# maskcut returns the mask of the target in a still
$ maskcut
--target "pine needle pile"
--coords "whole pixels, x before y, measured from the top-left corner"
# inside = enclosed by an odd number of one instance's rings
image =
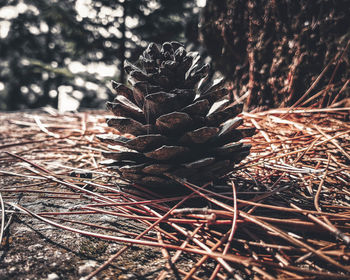
[[[14,217],[27,216],[59,229],[62,233],[70,231],[82,236],[92,236],[102,240],[125,245],[113,253],[104,253],[99,267],[91,272],[86,278],[100,277],[120,259],[128,256],[135,246],[152,247],[161,252],[163,267],[147,277],[151,279],[182,278],[191,279],[349,279],[350,197],[349,189],[350,175],[350,126],[348,122],[349,108],[307,109],[296,108],[292,110],[283,109],[241,114],[246,127],[256,127],[257,134],[245,141],[252,145],[251,154],[235,168],[234,173],[226,177],[223,184],[192,184],[180,177],[174,178],[189,192],[165,197],[135,184],[131,187],[114,173],[97,163],[103,160],[102,152],[107,151],[107,145],[95,140],[97,134],[116,132],[105,124],[106,113],[94,112],[59,115],[54,111],[1,114],[0,164],[1,194],[1,238],[3,242],[14,237],[10,235]],[[139,232],[128,232],[120,230],[117,223],[107,226],[101,221],[87,222],[90,215],[102,215],[116,221],[124,217],[140,225]],[[48,201],[58,207],[58,211],[38,211],[26,206],[29,200],[44,204]],[[7,268],[6,255],[2,266],[3,270]],[[75,207],[68,207],[66,202],[74,202]],[[185,258],[187,265],[182,265]]]

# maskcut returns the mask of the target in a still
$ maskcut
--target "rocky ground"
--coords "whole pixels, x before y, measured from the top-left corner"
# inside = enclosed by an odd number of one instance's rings
[[[88,238],[72,232],[56,228],[43,222],[26,215],[14,215],[3,239],[0,254],[0,279],[78,279],[85,276],[94,270],[110,256],[118,251],[123,245],[94,238]],[[124,254],[98,276],[98,279],[153,279],[161,271],[165,264],[158,249],[143,247],[131,247],[128,252]],[[120,218],[112,220],[101,215],[85,215],[84,220],[91,223],[103,220],[105,225],[118,224],[118,228],[128,231],[138,232],[142,226],[129,220]],[[21,205],[35,212],[57,211],[74,206],[74,203],[64,204],[61,209],[57,209],[57,201],[36,200],[21,201]],[[1,182],[2,186],[15,183],[7,180],[7,182]]]
[[[125,245],[95,238],[91,238],[72,232],[54,227],[26,214],[20,213],[12,214],[13,209],[6,205],[5,225],[7,223],[0,249],[0,279],[80,279],[99,267],[106,260]],[[31,115],[21,112],[0,115],[0,120],[2,124],[0,140],[0,193],[6,203],[11,202],[16,203],[36,213],[43,212],[57,212],[68,211],[78,205],[87,203],[87,199],[69,199],[49,198],[44,194],[26,193],[26,188],[42,191],[70,191],[61,185],[44,182],[21,175],[27,172],[22,163],[9,158],[5,152],[9,152],[20,155],[39,164],[50,162],[57,162],[71,166],[81,166],[81,159],[75,160],[76,157],[81,157],[81,151],[75,151],[78,155],[73,155],[73,159],[65,156],[71,154],[69,148],[62,148],[62,144],[67,145],[71,140],[58,140],[52,147],[57,150],[49,152],[50,148],[48,142],[37,141],[37,136],[46,138],[44,133],[31,125],[33,115],[40,115],[43,111],[31,111]],[[120,256],[106,269],[99,273],[95,279],[154,279],[164,267],[165,262],[158,248],[132,246],[128,251]],[[82,222],[93,223],[127,232],[140,233],[145,229],[145,225],[125,218],[102,215],[71,215],[67,218]],[[192,263],[191,259],[182,258],[184,268]],[[58,168],[54,170],[69,176],[70,170],[63,170]],[[105,229],[94,229],[95,232],[108,233]],[[1,172],[13,172],[20,175],[12,176]],[[69,125],[60,127],[65,131],[71,130]],[[85,230],[92,229],[81,224],[79,228]],[[19,191],[10,192],[4,191],[10,189]],[[67,124],[66,120],[61,124]]]

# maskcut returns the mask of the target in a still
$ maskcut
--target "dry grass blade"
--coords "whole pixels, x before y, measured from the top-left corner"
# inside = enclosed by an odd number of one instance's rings
[[[0,244],[2,244],[4,232],[5,224],[5,208],[3,198],[1,192],[0,193],[0,197],[1,213],[1,217],[0,234]]]

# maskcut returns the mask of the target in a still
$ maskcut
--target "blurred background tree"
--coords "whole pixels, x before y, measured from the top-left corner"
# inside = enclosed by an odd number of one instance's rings
[[[184,0],[120,0],[116,1],[98,0],[11,0],[0,2],[0,110],[14,110],[24,108],[35,108],[47,105],[55,107],[69,96],[71,102],[78,104],[82,107],[91,107],[95,108],[101,106],[111,93],[108,89],[110,79],[125,81],[124,71],[120,71],[125,59],[136,60],[142,50],[151,41],[160,43],[167,40],[174,40],[185,41],[185,29],[187,21],[198,15],[198,8],[194,1]]]
[[[300,104],[308,105],[316,103],[320,106],[343,103],[349,98],[350,50],[349,44],[350,34],[348,21],[350,10],[347,0],[330,0],[302,1],[282,0],[278,1],[230,0],[114,0],[2,0],[0,4],[0,110],[14,110],[26,108],[35,108],[47,105],[72,109],[79,107],[102,108],[105,100],[112,98],[109,80],[125,81],[123,66],[125,59],[135,61],[149,42],[161,43],[165,41],[177,40],[200,52],[213,63],[214,69],[224,75],[231,86],[233,95],[243,101],[248,109],[284,106],[289,106],[300,100]],[[313,83],[312,90],[308,90]]]

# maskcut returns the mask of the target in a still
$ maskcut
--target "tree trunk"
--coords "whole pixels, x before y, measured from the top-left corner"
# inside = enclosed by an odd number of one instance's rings
[[[301,104],[309,98],[320,92],[319,96],[311,100],[303,105],[316,104],[320,106],[326,106],[332,103],[350,76],[349,57],[350,52],[347,46],[350,36],[348,22],[350,11],[350,6],[346,0],[332,1],[323,0],[313,1],[291,1],[287,0],[275,1],[232,0],[222,1],[208,0],[202,16],[201,33],[209,54],[212,56],[215,68],[225,74],[228,80],[232,81],[233,89],[240,96],[247,94],[246,104],[249,108],[260,107],[267,107],[290,106],[297,102]],[[349,89],[345,89],[338,95],[338,100],[349,97]],[[309,87],[313,84],[325,68],[322,79],[318,80],[312,90],[308,91]]]

